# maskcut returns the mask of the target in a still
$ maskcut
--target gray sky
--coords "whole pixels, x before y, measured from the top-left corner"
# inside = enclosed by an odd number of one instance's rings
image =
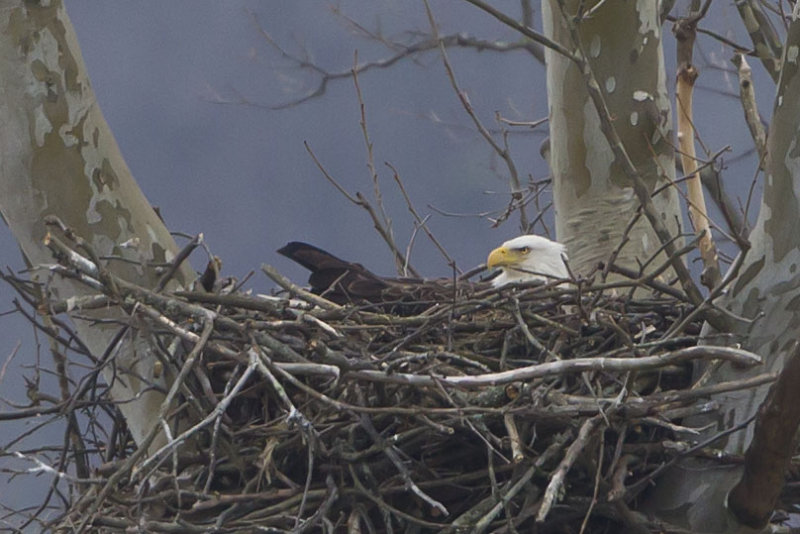
[[[266,43],[256,22],[292,54],[307,56],[325,69],[340,72],[351,68],[356,50],[362,62],[389,56],[387,48],[354,33],[344,18],[335,16],[325,2],[199,2],[110,3],[74,2],[69,5],[99,101],[134,174],[152,203],[159,205],[172,229],[203,233],[233,274],[241,274],[267,260],[293,270],[272,252],[293,238],[308,240],[391,273],[391,259],[363,212],[351,206],[322,176],[303,147],[307,141],[324,165],[350,191],[372,192],[354,87],[349,79],[331,83],[325,95],[297,107],[275,112],[265,108],[296,99],[316,86],[320,76],[297,69]],[[384,162],[395,164],[420,212],[430,215],[429,202],[446,211],[469,213],[502,208],[507,201],[505,174],[475,133],[458,103],[436,54],[429,53],[361,78],[369,128],[384,195],[401,245],[406,244],[414,227]],[[495,110],[513,119],[537,119],[546,116],[542,68],[526,53],[480,55],[453,51],[451,60],[480,115],[493,128]],[[412,38],[407,32],[428,30],[420,2],[342,2],[340,11],[370,29],[381,28],[386,36],[403,41]],[[484,220],[435,216],[430,226],[451,244],[459,264],[470,267],[484,260],[488,245],[519,233],[514,226],[492,231]],[[470,30],[485,38],[510,38],[512,34],[469,6],[451,1],[435,4],[448,17],[442,19],[443,32]],[[516,136],[520,171],[546,175],[536,151],[544,134]],[[423,239],[418,239],[420,267],[430,276],[446,274],[446,264],[427,255],[433,248]],[[498,80],[510,93],[496,93]],[[253,105],[214,103],[246,100]],[[499,192],[487,197],[485,190]]]
[[[385,274],[394,274],[391,257],[364,212],[349,204],[320,174],[303,146],[306,141],[331,174],[350,192],[372,193],[355,92],[351,80],[331,81],[324,95],[283,111],[268,108],[297,99],[315,88],[320,76],[300,69],[265,41],[261,28],[290,53],[335,73],[351,68],[356,50],[362,62],[389,57],[395,52],[355,30],[352,21],[395,42],[406,43],[429,28],[421,1],[353,0],[332,4],[311,0],[237,1],[188,0],[120,2],[67,0],[67,9],[75,26],[97,98],[132,171],[150,201],[159,207],[171,230],[203,234],[212,250],[224,260],[224,273],[241,277],[266,261],[302,284],[307,273],[273,252],[289,240],[305,240]],[[407,246],[415,226],[384,162],[396,166],[414,204],[462,269],[484,262],[488,249],[519,233],[516,218],[495,229],[480,213],[501,211],[508,201],[507,171],[476,132],[455,96],[437,53],[427,52],[360,78],[383,196],[400,246]],[[544,69],[526,52],[497,53],[453,50],[449,54],[462,88],[487,126],[496,129],[495,111],[512,120],[536,120],[547,116]],[[752,146],[737,102],[720,93],[736,91],[736,79],[729,69],[729,52],[704,37],[699,43],[701,75],[696,120],[711,152],[731,144],[734,157]],[[22,346],[0,382],[1,397],[25,403],[24,381],[37,357],[37,344],[24,320],[16,315],[0,317],[0,355],[4,362],[19,341]],[[459,0],[432,0],[442,34],[462,32],[485,39],[515,39],[513,33]],[[510,139],[519,174],[542,180],[548,172],[537,153],[547,125],[535,131],[519,130]],[[26,477],[0,486],[0,503],[11,507],[35,503],[50,479]],[[411,262],[426,276],[449,276],[449,267],[421,233],[416,240]],[[720,30],[747,44],[731,1],[715,4],[714,21]],[[724,178],[743,198],[755,169],[751,158],[730,165]],[[9,231],[0,228],[0,262],[16,270],[23,266]],[[774,88],[754,62],[762,114],[769,116]],[[55,428],[15,446],[20,449],[45,442],[60,443],[61,435]],[[0,286],[0,311],[12,309],[10,289]],[[520,2],[505,0],[493,4],[515,16]],[[258,273],[249,286],[262,292],[272,285]],[[431,207],[468,216],[446,218]],[[5,423],[5,438],[20,429]],[[38,357],[49,365],[51,360],[44,347]],[[668,77],[672,81],[675,69],[668,58]],[[0,457],[0,468],[13,465]]]

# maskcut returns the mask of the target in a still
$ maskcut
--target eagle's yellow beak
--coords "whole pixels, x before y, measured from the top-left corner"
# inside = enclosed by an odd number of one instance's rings
[[[519,264],[523,256],[523,255],[520,251],[501,246],[491,251],[487,259],[487,268],[491,269],[495,267],[514,265]]]

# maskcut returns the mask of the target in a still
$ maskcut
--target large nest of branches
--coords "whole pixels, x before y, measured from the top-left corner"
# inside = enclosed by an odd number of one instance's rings
[[[104,276],[114,287],[80,302],[37,302],[33,285],[14,284],[40,310],[61,311],[81,306],[118,306],[127,335],[138,332],[159,359],[151,372],[172,384],[159,417],[170,433],[154,432],[148,448],[136,447],[100,380],[82,380],[57,408],[73,421],[90,421],[48,464],[39,460],[36,468],[72,474],[57,479],[48,506],[62,509],[46,527],[66,531],[227,532],[297,531],[402,532],[441,531],[506,532],[537,527],[539,532],[618,532],[621,525],[656,530],[672,530],[635,511],[637,500],[661,471],[679,458],[694,455],[712,456],[707,442],[694,442],[685,418],[714,411],[713,394],[753,385],[727,383],[689,388],[693,362],[718,359],[752,364],[752,356],[740,350],[698,345],[702,314],[672,289],[667,297],[639,281],[593,284],[588,281],[473,291],[457,298],[425,303],[415,315],[397,315],[375,306],[335,305],[305,292],[266,268],[287,290],[280,295],[262,296],[241,293],[155,292]]]

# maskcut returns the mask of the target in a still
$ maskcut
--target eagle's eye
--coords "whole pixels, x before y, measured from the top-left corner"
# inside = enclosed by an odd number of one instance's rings
[[[526,255],[530,252],[531,248],[526,246],[518,249],[521,254]]]

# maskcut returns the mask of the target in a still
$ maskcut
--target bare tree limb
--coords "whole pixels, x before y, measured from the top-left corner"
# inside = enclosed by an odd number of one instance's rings
[[[514,29],[523,35],[538,43],[555,51],[571,59],[576,60],[576,56],[566,48],[554,41],[524,25],[481,0],[465,0],[469,3],[488,13],[501,22]]]
[[[762,167],[766,156],[766,132],[758,110],[752,76],[752,71],[743,54],[737,53],[732,60],[737,69],[739,80],[740,98],[746,121],[755,145]]]
[[[695,231],[699,238],[699,249],[704,268],[701,278],[702,283],[710,289],[716,286],[721,280],[718,254],[714,243],[706,207],[700,175],[697,171],[697,161],[695,149],[695,131],[693,119],[693,90],[698,72],[692,61],[697,22],[702,18],[702,13],[681,19],[673,26],[677,42],[678,67],[676,92],[678,123],[678,140],[681,150],[681,157],[684,173],[688,176],[689,216]]]
[[[645,356],[637,358],[578,358],[570,360],[561,360],[528,366],[512,370],[471,376],[453,376],[435,377],[398,373],[388,374],[381,371],[351,371],[350,376],[390,383],[409,384],[419,387],[433,387],[439,383],[452,386],[470,388],[497,385],[566,373],[574,373],[592,370],[640,371],[700,358],[719,358],[735,362],[739,365],[753,366],[761,362],[761,358],[753,353],[740,349],[725,347],[699,346],[687,348],[656,356]]]
[[[552,476],[545,492],[539,511],[538,510],[536,521],[540,523],[544,522],[560,492],[564,484],[565,477],[570,469],[586,446],[588,441],[598,427],[604,420],[602,414],[599,414],[586,420],[581,427],[575,440],[571,443],[566,452],[564,457],[555,472]]]
[[[783,45],[774,28],[757,0],[738,0],[735,4],[744,25],[753,42],[755,54],[761,61],[763,65],[774,81],[777,83],[781,68],[781,59],[783,52]]]
[[[256,106],[274,110],[281,110],[297,106],[324,95],[330,82],[352,78],[354,69],[357,74],[389,68],[402,61],[412,59],[420,54],[435,50],[442,46],[449,48],[469,48],[479,51],[491,51],[502,53],[519,50],[526,51],[541,63],[545,60],[542,45],[534,40],[527,39],[513,42],[485,40],[462,32],[454,34],[434,37],[424,36],[418,41],[409,44],[390,42],[373,32],[368,32],[358,24],[359,31],[368,37],[377,40],[396,52],[385,58],[358,64],[355,68],[341,71],[328,70],[316,64],[307,57],[290,52],[273,39],[260,22],[255,14],[252,14],[257,30],[266,43],[278,52],[281,57],[300,69],[310,71],[320,76],[316,86],[301,97],[279,104],[271,105],[263,105],[241,96],[236,99],[227,99],[217,98],[213,102],[219,104],[230,104]]]

